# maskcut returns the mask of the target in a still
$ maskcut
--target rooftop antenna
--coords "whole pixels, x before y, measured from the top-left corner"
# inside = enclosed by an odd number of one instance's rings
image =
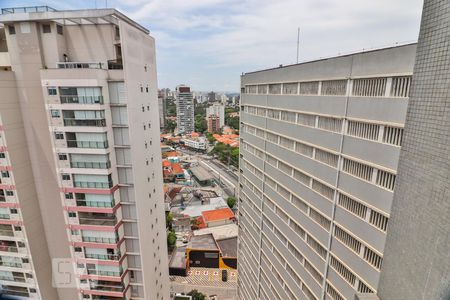
[[[296,62],[298,65],[299,61],[299,43],[300,31],[300,27],[298,27],[297,42],[297,57]]]

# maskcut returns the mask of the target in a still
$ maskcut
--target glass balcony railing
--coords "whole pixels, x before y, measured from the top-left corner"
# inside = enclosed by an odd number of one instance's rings
[[[115,201],[113,198],[113,200],[109,202],[103,201],[97,201],[81,200],[77,200],[76,202],[77,206],[82,207],[87,207],[106,208],[111,208],[115,206]]]
[[[120,59],[116,59],[118,60],[108,60],[108,69],[123,69],[123,61]]]
[[[87,126],[102,127],[106,126],[106,120],[104,119],[78,119],[64,118],[64,125],[67,126]]]
[[[87,254],[86,252],[85,256],[86,258],[102,260],[118,260],[121,258],[121,254]]]
[[[82,240],[83,242],[100,243],[112,244],[116,244],[119,240],[116,236],[116,238],[95,237],[90,237],[82,236]]]
[[[91,282],[90,287],[93,290],[105,291],[116,292],[122,292],[124,291],[124,287],[122,284],[112,285],[114,283],[110,282],[100,283]]]
[[[25,278],[23,277],[6,276],[0,275],[0,280],[4,281],[21,282],[25,282]]]
[[[10,219],[10,215],[8,214],[0,214],[0,219]]]
[[[108,148],[108,141],[86,141],[72,140],[68,140],[67,142],[67,146],[71,148],[89,148],[100,149],[104,149]]]
[[[89,96],[65,95],[61,95],[60,98],[61,103],[66,104],[102,104],[104,103],[103,96]]]
[[[111,165],[110,161],[106,161],[108,162],[71,162],[71,167],[74,168],[82,168],[101,169],[107,169],[111,167]]]
[[[10,230],[0,230],[0,236],[7,236],[11,237],[14,236],[14,232]]]
[[[84,217],[80,216],[79,219],[80,224],[83,225],[87,225],[106,226],[114,226],[117,224],[117,220],[116,218],[94,217]]]
[[[7,252],[17,253],[18,252],[18,248],[14,246],[0,245],[0,251]]]
[[[22,264],[17,262],[0,261],[0,266],[13,267],[18,268],[22,268]]]
[[[122,273],[123,272],[115,271],[107,271],[92,269],[87,269],[88,274],[103,276],[111,276],[120,277]]]
[[[57,64],[57,68],[60,69],[105,69],[105,64],[101,63],[97,63],[79,62],[58,62]]]
[[[88,188],[108,188],[108,189],[113,187],[113,183],[111,182],[101,182],[83,181],[75,181],[73,182],[75,187]]]

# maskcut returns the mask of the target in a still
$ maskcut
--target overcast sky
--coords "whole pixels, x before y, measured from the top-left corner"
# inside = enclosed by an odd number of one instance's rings
[[[417,41],[423,0],[120,0],[108,0],[108,6],[117,8],[149,29],[152,36],[156,37],[159,87],[168,87],[172,89],[179,83],[185,83],[192,86],[195,90],[239,91],[240,73],[296,62],[297,27],[300,27],[300,62],[364,49],[375,48],[401,43]],[[0,7],[40,5],[48,5],[58,9],[68,9],[105,7],[106,0],[52,0],[44,1],[0,0]]]

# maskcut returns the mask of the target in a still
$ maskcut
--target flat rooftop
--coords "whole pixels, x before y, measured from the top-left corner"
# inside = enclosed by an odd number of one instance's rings
[[[215,250],[219,250],[217,246],[216,242],[212,234],[206,234],[204,235],[196,236],[192,236],[187,246],[187,248],[192,249]]]
[[[214,197],[216,198],[211,198],[209,199],[210,203],[202,205],[200,200],[196,201],[194,202],[196,203],[190,203],[186,205],[188,205],[184,210],[178,207],[174,207],[171,211],[175,213],[184,214],[189,216],[190,217],[197,217],[201,216],[203,211],[213,210],[221,208],[228,207],[225,200],[221,197]]]
[[[222,257],[231,257],[236,258],[237,256],[237,237],[234,237],[225,239],[220,240],[216,240],[222,254]]]
[[[94,9],[68,10],[59,10],[46,6],[30,6],[28,7],[22,7],[2,8],[0,16],[0,22],[5,24],[10,23],[29,21],[53,21],[65,25],[91,25],[110,24],[119,25],[119,20],[125,22],[149,35],[149,30],[144,27],[117,10],[112,8]]]
[[[186,259],[185,257],[186,247],[178,247],[173,251],[171,259],[169,263],[169,267],[172,268],[185,269],[186,267]]]
[[[237,225],[233,223],[232,224],[222,225],[221,226],[209,227],[206,228],[193,231],[193,234],[196,236],[208,234],[212,234],[215,239],[218,240],[230,238],[239,236],[238,235],[238,225]]]
[[[212,180],[213,178],[209,172],[202,167],[198,166],[199,167],[191,167],[190,170],[195,177],[200,181],[203,181]]]

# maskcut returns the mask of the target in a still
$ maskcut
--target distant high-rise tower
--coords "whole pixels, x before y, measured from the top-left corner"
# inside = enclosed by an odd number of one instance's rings
[[[220,131],[221,126],[220,125],[220,118],[216,115],[209,115],[207,118],[207,128],[208,132],[212,133],[216,133]]]
[[[194,129],[194,110],[193,95],[189,87],[185,85],[180,85],[176,87],[176,98],[177,120],[178,133],[191,133]]]
[[[378,286],[400,152],[416,49],[416,44],[410,44],[243,74],[241,81],[241,143],[239,207],[239,296],[240,300],[257,299],[353,299],[356,293],[376,293]]]
[[[162,181],[156,77],[155,44],[148,30],[114,9],[56,11],[48,7],[2,8],[0,35],[6,38],[0,40],[0,137],[0,163],[1,175],[0,198],[0,282],[3,292],[28,298],[45,300],[104,299],[169,299],[169,289]],[[52,261],[57,264],[52,275]]]
[[[218,103],[214,103],[214,104],[206,108],[206,116],[207,118],[212,115],[214,115],[218,117],[220,122],[219,127],[223,127],[225,124],[225,106],[222,104]]]

